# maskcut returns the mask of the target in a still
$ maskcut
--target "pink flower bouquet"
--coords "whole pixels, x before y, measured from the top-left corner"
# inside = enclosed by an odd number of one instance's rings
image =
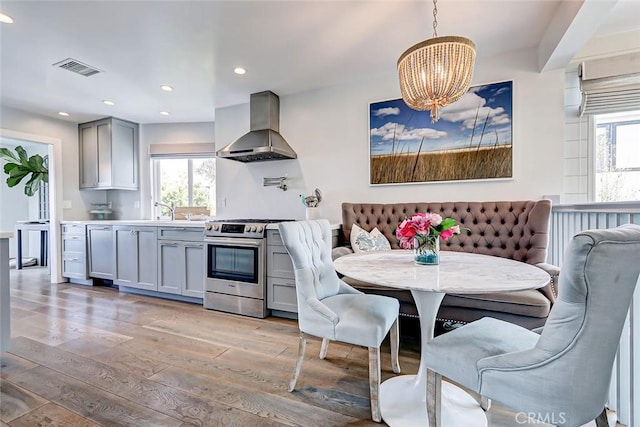
[[[460,226],[456,224],[456,220],[452,218],[443,218],[439,214],[433,213],[416,213],[409,217],[405,218],[398,226],[396,230],[396,236],[399,240],[400,246],[405,249],[414,249],[414,244],[418,244],[422,245],[429,237],[434,238],[438,237],[444,241],[448,240],[452,235],[460,233]]]

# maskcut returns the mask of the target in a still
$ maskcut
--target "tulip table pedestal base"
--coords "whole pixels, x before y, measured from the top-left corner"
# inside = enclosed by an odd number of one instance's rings
[[[381,414],[384,421],[391,427],[402,427],[429,426],[426,405],[426,385],[423,381],[419,381],[415,375],[401,375],[387,380],[381,384],[380,397]],[[441,420],[443,427],[487,427],[487,420],[484,412],[473,398],[461,389],[443,379],[442,383]]]
[[[411,289],[420,317],[421,337],[421,359],[417,375],[402,375],[390,378],[381,384],[379,401],[383,420],[391,427],[398,427],[429,426],[426,405],[426,378],[427,364],[425,358],[425,343],[432,339],[436,320],[436,313],[445,294],[440,292],[425,292]],[[475,399],[463,390],[442,379],[441,420],[442,427],[487,427],[487,420],[484,412]],[[438,268],[434,266],[424,266],[421,268]]]

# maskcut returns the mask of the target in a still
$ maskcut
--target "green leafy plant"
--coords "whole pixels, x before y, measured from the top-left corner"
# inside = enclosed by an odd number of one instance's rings
[[[30,157],[27,154],[25,149],[21,146],[17,146],[14,152],[7,148],[0,148],[0,158],[5,159],[4,172],[9,176],[6,180],[8,186],[13,187],[19,184],[25,178],[29,177],[25,184],[24,193],[28,196],[33,196],[38,190],[41,182],[48,182],[48,168],[46,167],[44,158],[37,154]]]

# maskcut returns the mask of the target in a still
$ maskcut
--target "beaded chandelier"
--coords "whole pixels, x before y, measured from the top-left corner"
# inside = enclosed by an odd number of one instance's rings
[[[437,36],[437,0],[433,0],[434,7],[433,12],[433,37],[412,46],[401,55],[397,63],[402,97],[405,103],[414,110],[425,111],[430,109],[432,122],[436,122],[439,118],[439,108],[457,101],[468,91],[472,80],[476,51],[475,44],[468,38],[456,36]]]

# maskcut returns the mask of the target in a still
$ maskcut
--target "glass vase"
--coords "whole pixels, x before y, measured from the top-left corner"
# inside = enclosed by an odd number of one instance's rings
[[[438,236],[427,236],[421,235],[414,237],[414,263],[422,265],[439,265],[439,253],[440,249]]]

